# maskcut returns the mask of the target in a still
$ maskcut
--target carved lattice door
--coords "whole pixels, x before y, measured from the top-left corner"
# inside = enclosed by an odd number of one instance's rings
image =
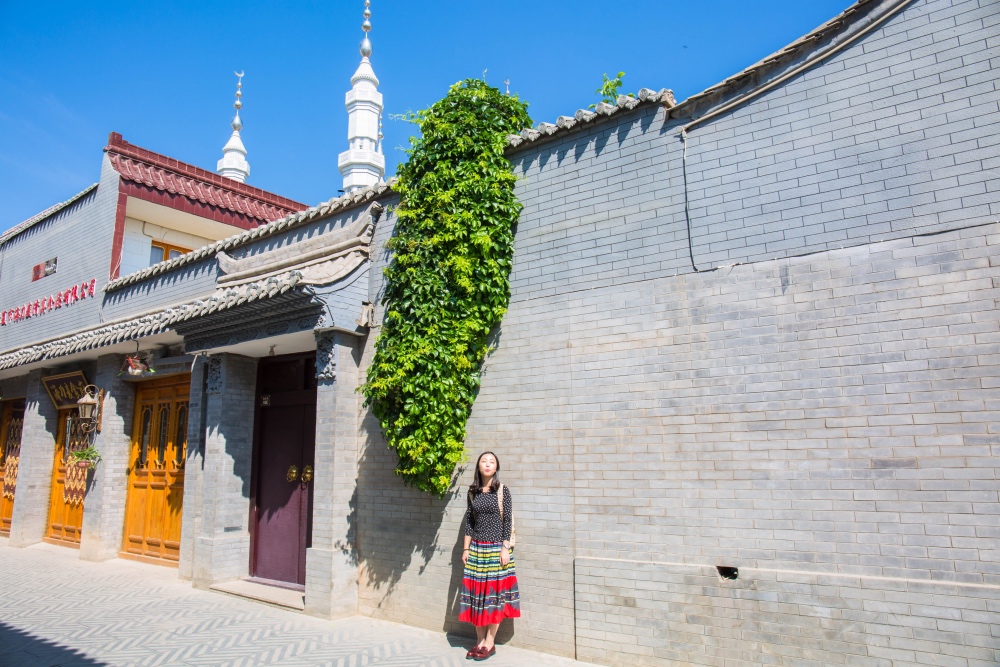
[[[25,406],[24,399],[16,401],[10,401],[0,405],[0,488],[4,489],[0,493],[0,534],[9,536],[16,484],[17,468],[20,456],[20,448]]]
[[[71,504],[65,501],[65,487],[69,455],[74,451],[85,449],[89,444],[89,436],[82,428],[76,408],[59,411],[57,439],[55,445],[55,456],[51,491],[47,540],[65,544],[78,545],[81,539],[82,523],[84,503]]]
[[[142,383],[137,393],[129,470],[124,542],[122,555],[165,564],[176,564],[179,558],[185,459],[186,455],[190,375]]]

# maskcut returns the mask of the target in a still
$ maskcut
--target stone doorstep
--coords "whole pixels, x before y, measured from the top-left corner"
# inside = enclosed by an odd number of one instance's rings
[[[304,593],[301,591],[271,586],[244,580],[235,580],[215,584],[210,586],[209,590],[229,595],[248,599],[282,608],[301,612],[305,610],[304,599]]]

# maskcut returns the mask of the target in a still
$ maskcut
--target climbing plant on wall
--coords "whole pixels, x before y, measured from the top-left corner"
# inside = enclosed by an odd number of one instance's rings
[[[400,166],[395,191],[400,195],[395,232],[387,244],[394,258],[385,272],[385,316],[362,392],[399,458],[396,471],[407,484],[442,497],[448,491],[455,466],[463,460],[466,423],[480,385],[480,370],[488,348],[488,336],[504,315],[510,298],[509,275],[512,265],[514,226],[522,209],[513,192],[516,179],[504,154],[508,135],[531,125],[526,103],[472,78],[453,85],[446,96],[428,109],[408,115],[422,134],[412,139],[408,162]]]

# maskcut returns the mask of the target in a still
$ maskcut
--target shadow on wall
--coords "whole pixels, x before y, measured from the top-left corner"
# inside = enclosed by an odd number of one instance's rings
[[[354,557],[360,567],[363,580],[384,599],[390,596],[403,574],[411,567],[415,556],[420,560],[419,573],[423,573],[439,548],[438,534],[443,521],[448,502],[404,485],[401,479],[394,474],[396,459],[394,451],[388,449],[376,418],[368,410],[362,423],[366,436],[359,464],[359,475],[352,500],[349,530],[358,547]],[[359,521],[364,521],[367,529],[363,534],[359,532]]]
[[[213,386],[213,359],[209,360],[207,394],[223,394],[222,405],[233,413],[255,415],[257,389],[258,359],[232,354],[224,365],[219,359],[221,377],[217,377]],[[217,436],[222,438],[225,444],[225,451],[232,461],[232,476],[240,480],[240,494],[243,499],[251,500],[253,448],[255,422],[253,418],[234,420],[222,417],[214,425]],[[240,398],[240,394],[234,392],[226,397],[235,388],[250,390],[248,394]]]
[[[100,666],[109,664],[90,658],[76,650],[34,635],[0,621],[0,661],[4,665],[13,666],[58,665],[71,665],[75,667]]]
[[[459,484],[447,498],[441,499],[405,486],[395,474],[396,454],[387,447],[376,418],[367,411],[362,426],[366,436],[359,464],[359,474],[351,501],[348,539],[337,546],[359,567],[361,586],[375,593],[378,609],[388,605],[397,585],[406,572],[417,567],[417,575],[429,577],[431,587],[437,582],[440,592],[433,594],[433,607],[420,610],[424,614],[443,614],[439,627],[454,638],[453,645],[465,645],[461,638],[475,637],[474,627],[458,621],[463,570],[461,560],[464,532],[464,525],[448,526],[444,534],[454,533],[457,537],[452,544],[441,544],[440,539],[449,504],[464,496],[469,470],[467,465],[458,468]],[[502,623],[497,639],[498,643],[507,643],[514,635],[513,621],[509,620]],[[441,577],[442,565],[449,562],[447,583]],[[453,514],[448,518],[461,524],[465,516]],[[423,626],[438,625],[432,622],[414,624]]]

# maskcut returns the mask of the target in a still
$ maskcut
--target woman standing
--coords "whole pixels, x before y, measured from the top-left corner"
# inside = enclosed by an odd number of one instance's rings
[[[500,622],[505,618],[520,617],[519,596],[510,542],[512,530],[512,499],[509,488],[501,484],[498,475],[500,465],[496,455],[491,452],[483,452],[477,461],[474,481],[468,493],[468,507],[465,517],[465,535],[462,556],[464,571],[459,620],[472,623],[476,628],[478,644],[466,654],[469,659],[484,660],[496,653],[494,642]]]

